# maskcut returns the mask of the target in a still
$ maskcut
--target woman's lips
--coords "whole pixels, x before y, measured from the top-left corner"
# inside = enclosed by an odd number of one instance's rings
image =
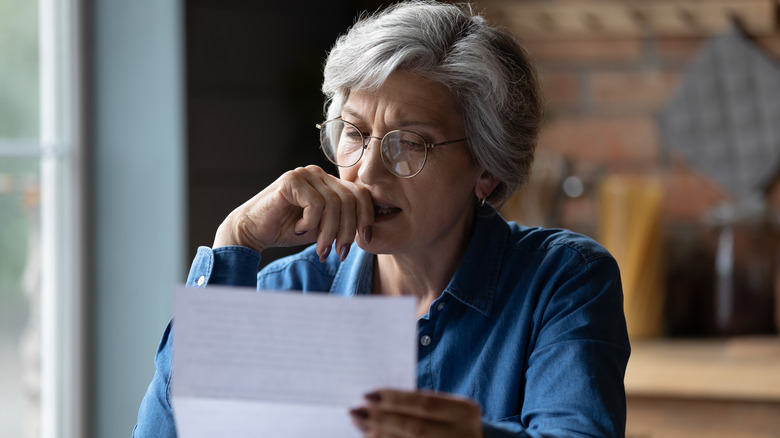
[[[375,204],[374,207],[375,221],[380,221],[385,219],[389,219],[394,216],[401,211],[401,209],[393,206],[380,204]]]

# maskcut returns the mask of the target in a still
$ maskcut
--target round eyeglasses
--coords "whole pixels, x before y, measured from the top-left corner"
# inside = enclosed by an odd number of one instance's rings
[[[381,138],[365,135],[353,124],[337,118],[316,125],[320,130],[321,149],[328,160],[339,167],[350,167],[356,165],[361,158],[371,139],[381,140],[381,155],[383,163],[390,172],[399,177],[410,178],[418,174],[425,165],[429,149],[440,146],[465,141],[466,138],[438,143],[429,143],[420,135],[410,131],[402,130],[394,130],[387,133]]]

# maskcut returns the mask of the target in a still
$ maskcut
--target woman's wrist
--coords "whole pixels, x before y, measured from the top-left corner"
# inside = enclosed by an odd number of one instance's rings
[[[256,239],[247,239],[247,233],[242,232],[241,220],[234,220],[231,213],[220,225],[217,230],[212,248],[214,249],[227,246],[241,246],[249,248],[261,253],[265,247]]]
[[[225,246],[241,246],[232,229],[233,228],[230,224],[230,218],[228,217],[221,223],[217,230],[212,248],[214,249]]]

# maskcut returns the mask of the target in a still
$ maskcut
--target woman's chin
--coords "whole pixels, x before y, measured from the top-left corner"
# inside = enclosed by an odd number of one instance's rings
[[[375,254],[390,254],[394,252],[394,246],[389,243],[384,241],[379,237],[373,236],[371,242],[367,243],[361,238],[363,237],[358,237],[356,240],[357,245],[364,251],[368,253]]]

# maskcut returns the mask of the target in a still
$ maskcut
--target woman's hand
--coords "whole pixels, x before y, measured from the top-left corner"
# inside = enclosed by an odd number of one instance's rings
[[[466,438],[482,438],[481,410],[473,401],[448,394],[418,391],[414,392],[387,390],[381,390],[366,395],[367,405],[350,411],[354,423],[363,432],[365,437],[378,438],[417,438],[421,437]]]
[[[369,192],[350,182],[344,181],[329,174],[317,166],[311,165],[287,172],[265,189],[229,214],[218,229],[213,247],[232,245],[245,246],[261,252],[266,248],[301,245],[317,241],[317,252],[322,262],[330,252],[334,239],[340,259],[344,259],[358,231],[363,241],[370,242],[374,215],[374,206]]]

